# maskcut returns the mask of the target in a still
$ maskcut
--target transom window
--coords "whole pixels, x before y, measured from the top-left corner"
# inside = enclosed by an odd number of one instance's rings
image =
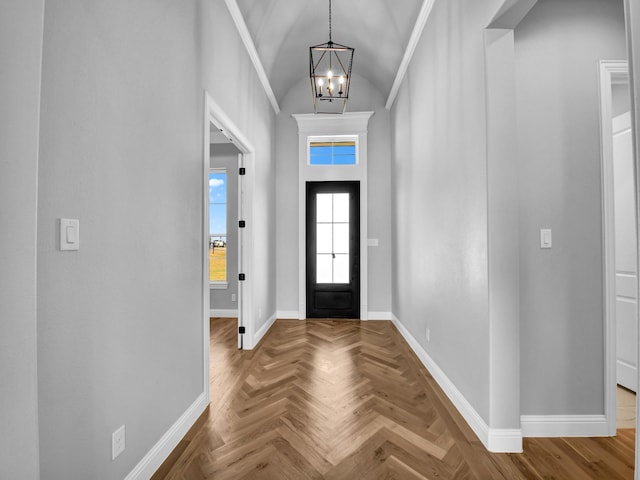
[[[343,137],[339,138],[333,137],[309,137],[309,165],[357,165],[357,137]]]

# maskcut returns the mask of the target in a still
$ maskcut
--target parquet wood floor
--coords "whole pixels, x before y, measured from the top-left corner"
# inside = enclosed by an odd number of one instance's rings
[[[322,321],[278,320],[255,351],[236,350],[235,319],[213,319],[211,323],[211,405],[155,475],[152,480],[253,479],[285,480],[316,479],[354,480],[383,479],[413,480],[438,479],[633,479],[635,430],[620,430],[616,438],[525,439],[523,454],[489,454],[390,322]]]

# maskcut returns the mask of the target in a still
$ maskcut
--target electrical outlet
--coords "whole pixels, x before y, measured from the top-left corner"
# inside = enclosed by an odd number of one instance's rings
[[[427,342],[430,342],[430,330],[427,326],[426,331],[426,338]]]
[[[231,298],[232,302],[236,302],[236,298],[237,298],[235,293],[234,292],[231,296]]]
[[[123,425],[115,431],[112,435],[112,460],[119,456],[125,449],[125,425]]]

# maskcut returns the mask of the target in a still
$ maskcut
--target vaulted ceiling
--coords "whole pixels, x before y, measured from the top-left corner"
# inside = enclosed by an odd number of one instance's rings
[[[281,103],[290,88],[301,80],[309,77],[309,47],[329,41],[329,0],[225,0],[233,14],[236,9],[235,22],[242,34],[242,22],[245,25],[277,103]],[[406,52],[417,40],[434,0],[332,0],[332,41],[356,48],[353,63],[353,74],[363,76],[376,87],[386,99],[389,95]],[[238,14],[243,18],[239,24]]]

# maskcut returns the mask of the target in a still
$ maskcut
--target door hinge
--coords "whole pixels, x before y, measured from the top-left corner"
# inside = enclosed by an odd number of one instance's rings
[[[241,335],[246,333],[245,326],[239,326],[239,334],[241,334]]]
[[[246,175],[246,168],[244,167],[240,167],[239,170],[239,175],[244,176],[242,175]]]
[[[240,220],[239,223],[239,228],[245,228],[246,226],[246,222],[244,220]]]
[[[245,281],[246,277],[244,273],[240,273],[239,276],[239,281]]]

